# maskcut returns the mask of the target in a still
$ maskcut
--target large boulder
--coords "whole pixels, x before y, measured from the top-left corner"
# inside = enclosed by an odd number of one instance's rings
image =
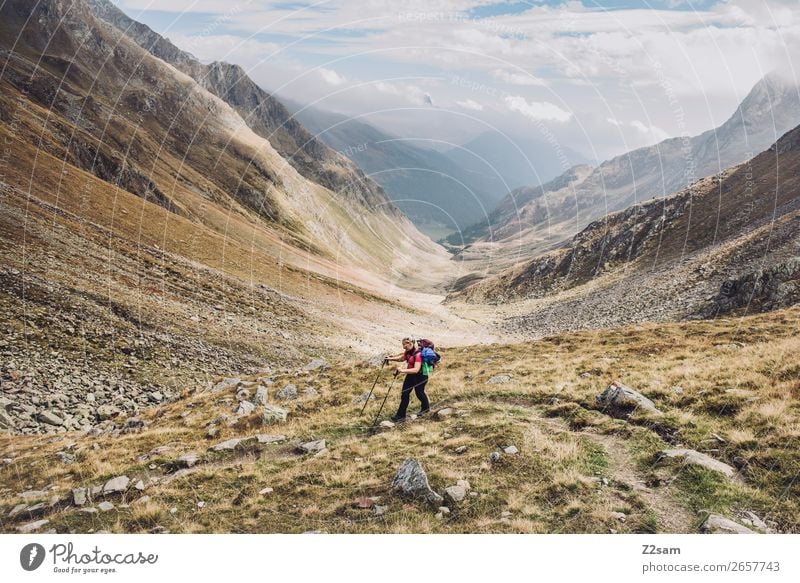
[[[617,381],[615,381],[599,395],[596,398],[598,405],[605,409],[609,409],[612,413],[629,413],[635,410],[640,409],[652,414],[659,415],[664,414],[657,409],[652,401],[632,388],[628,387]]]
[[[443,503],[443,497],[431,489],[426,473],[419,462],[415,459],[408,458],[404,461],[397,471],[392,483],[392,487],[404,495],[419,499],[438,507]]]

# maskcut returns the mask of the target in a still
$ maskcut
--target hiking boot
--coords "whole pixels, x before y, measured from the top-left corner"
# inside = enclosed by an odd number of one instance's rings
[[[390,421],[397,423],[402,421],[405,420],[405,416],[401,417],[395,415],[390,418]]]
[[[430,413],[430,409],[426,409],[424,410],[420,410],[418,413],[418,417],[422,417],[429,414]]]

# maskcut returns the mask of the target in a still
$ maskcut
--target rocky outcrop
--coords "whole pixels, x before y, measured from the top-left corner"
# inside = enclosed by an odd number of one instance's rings
[[[698,313],[707,318],[731,312],[741,308],[747,308],[748,313],[774,310],[790,306],[800,301],[800,256],[795,256],[784,261],[725,281],[721,286],[717,295],[711,299],[710,303]]]

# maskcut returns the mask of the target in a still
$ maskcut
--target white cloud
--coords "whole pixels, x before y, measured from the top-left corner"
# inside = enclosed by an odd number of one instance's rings
[[[462,101],[456,101],[456,104],[465,109],[477,111],[481,111],[485,108],[483,105],[471,99],[467,99]]]
[[[561,123],[565,123],[572,118],[572,114],[549,102],[529,102],[520,96],[507,96],[503,99],[508,106],[509,110],[520,113],[524,116],[533,121],[553,121]]]
[[[512,85],[525,86],[545,86],[548,84],[542,79],[530,74],[518,72],[511,72],[501,69],[496,69],[491,71],[491,75],[495,78],[501,81]]]
[[[331,85],[337,86],[342,85],[346,82],[346,78],[342,76],[332,69],[320,68],[318,70],[320,75],[325,82]]]

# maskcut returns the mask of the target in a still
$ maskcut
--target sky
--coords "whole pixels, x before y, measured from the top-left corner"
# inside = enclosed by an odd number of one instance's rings
[[[403,137],[417,138],[440,149],[462,144],[483,131],[497,131],[509,136],[538,135],[554,140],[596,161],[671,137],[694,135],[723,123],[759,79],[772,70],[796,80],[800,45],[800,0],[538,0],[503,2],[488,0],[337,0],[268,2],[260,0],[112,0],[131,17],[146,24],[204,62],[219,60],[240,64],[257,83],[277,96],[356,118]]]

